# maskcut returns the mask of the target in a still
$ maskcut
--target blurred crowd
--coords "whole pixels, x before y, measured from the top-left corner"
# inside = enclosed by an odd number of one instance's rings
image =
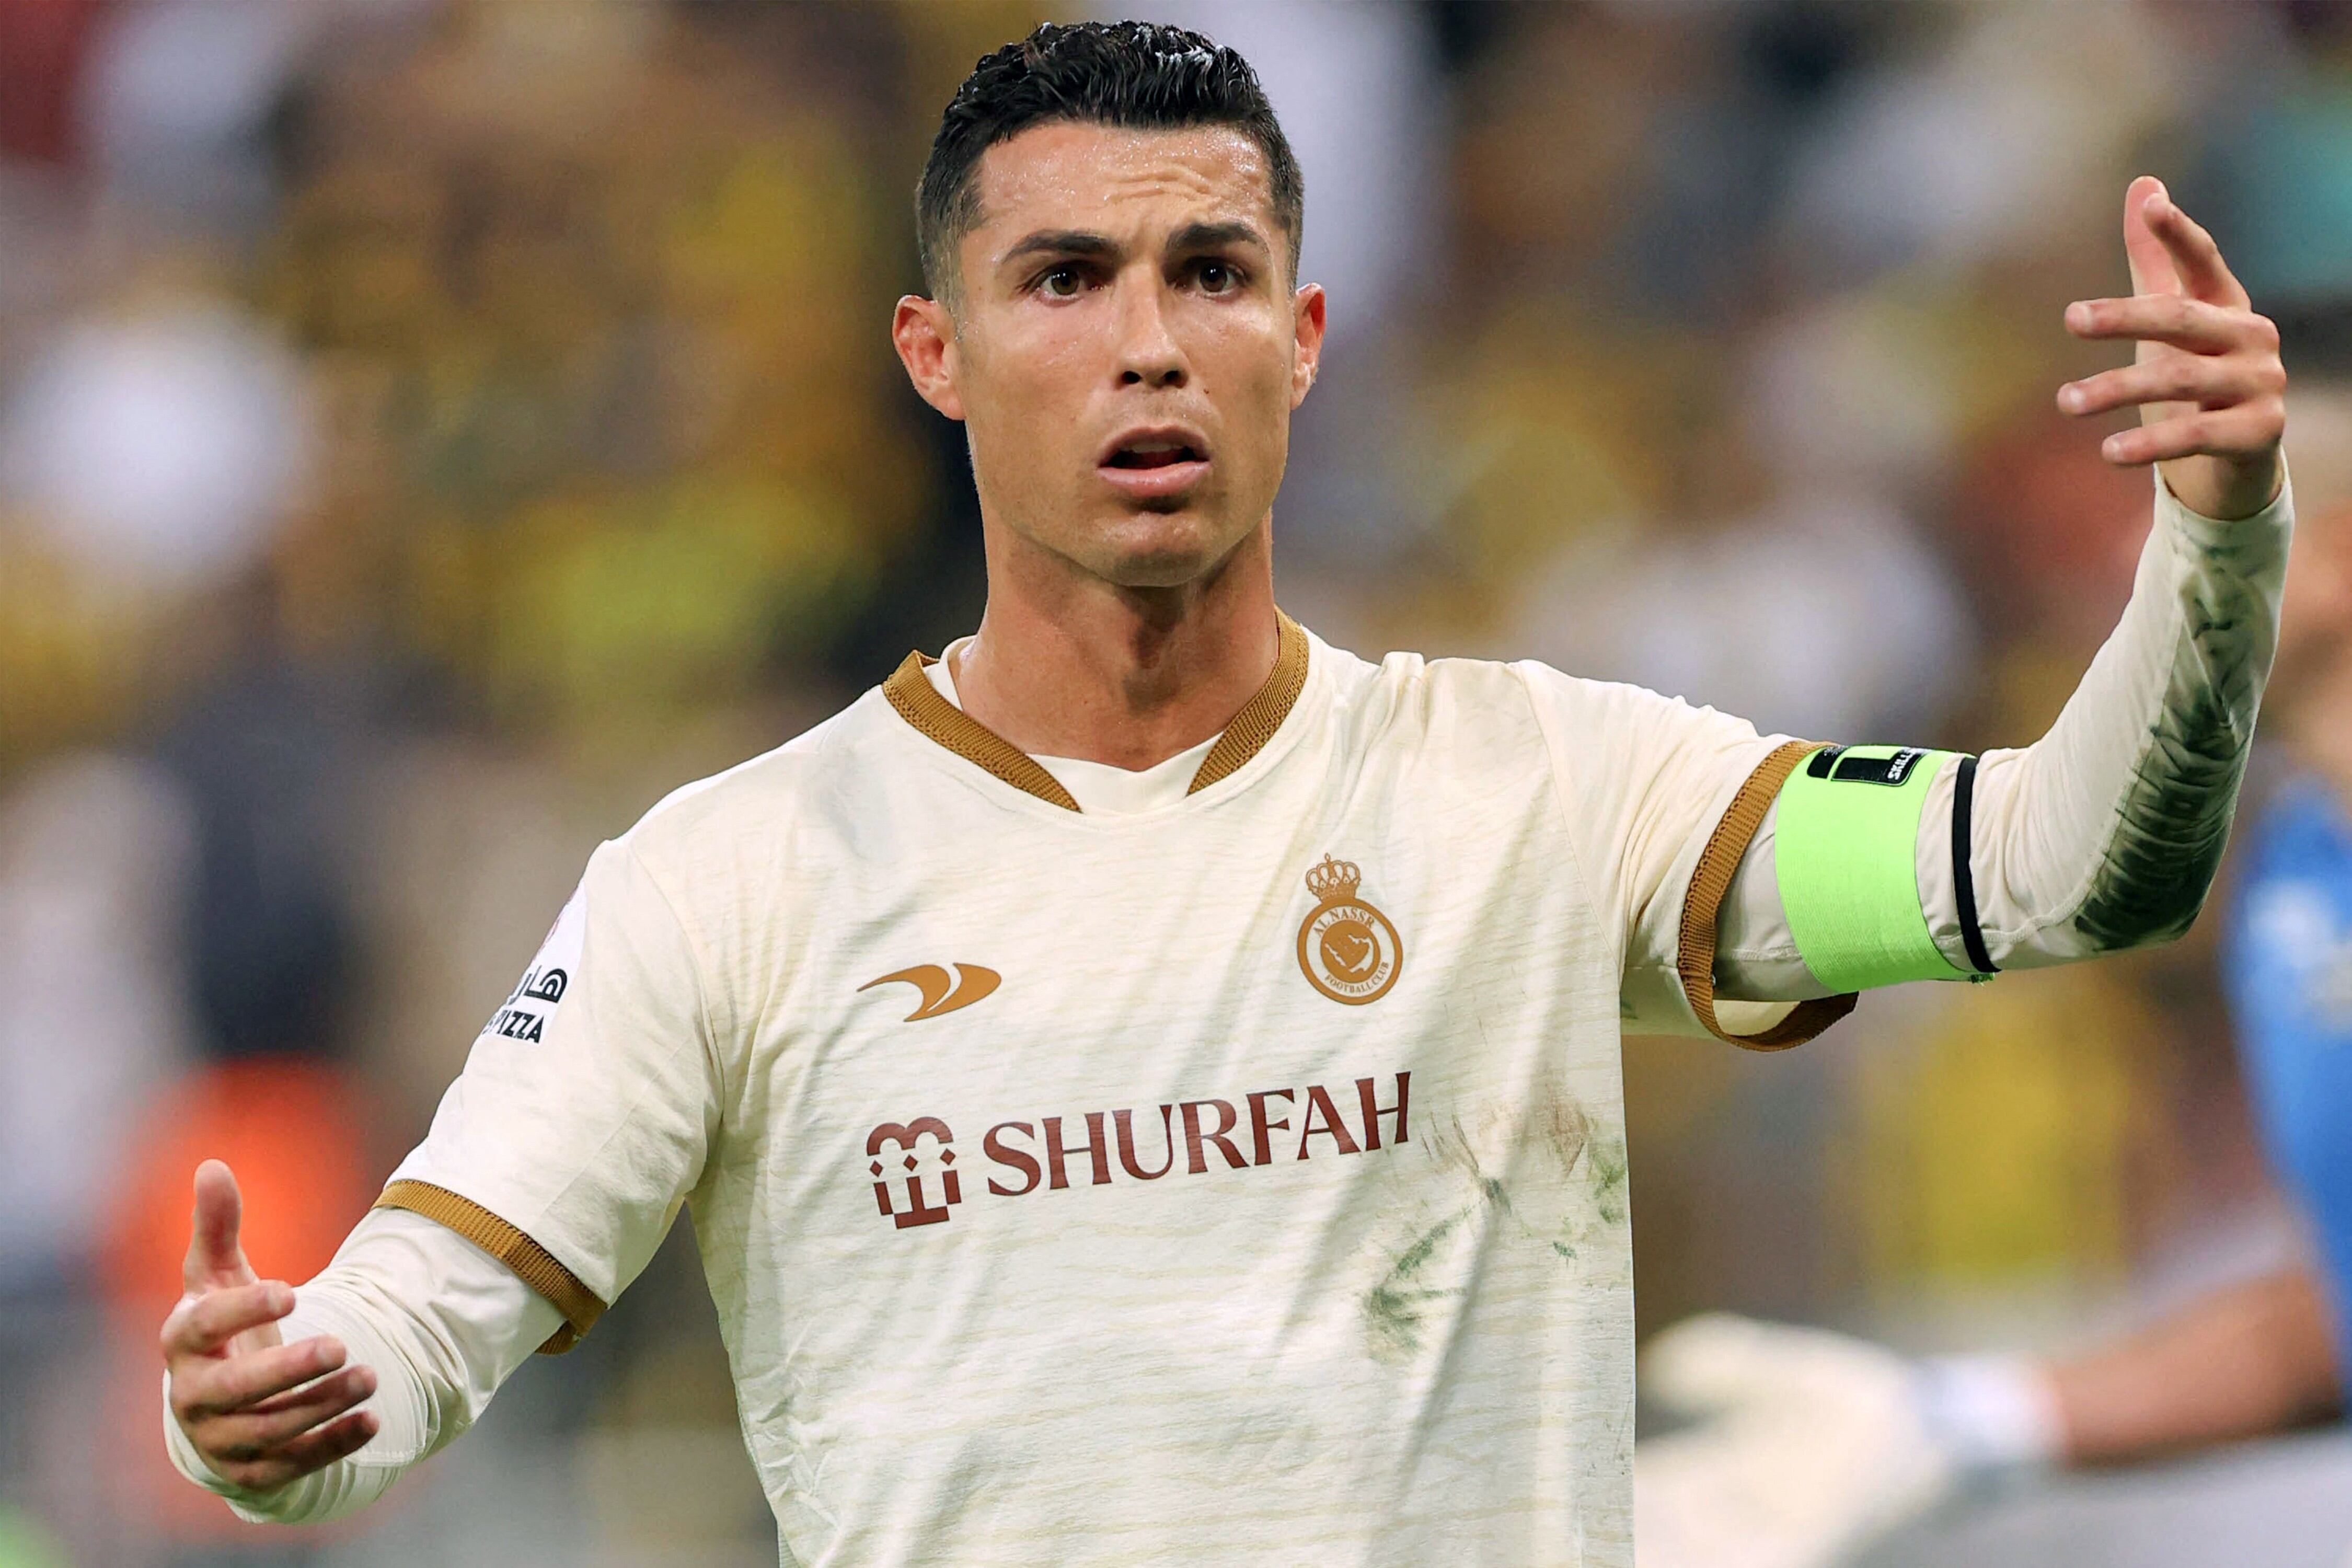
[[[995,0],[7,0],[0,5],[0,1568],[307,1563],[765,1563],[775,1542],[739,1444],[713,1316],[682,1236],[579,1352],[527,1368],[481,1429],[362,1527],[256,1535],[163,1468],[152,1331],[174,1297],[194,1161],[223,1153],[245,1179],[257,1266],[298,1280],[320,1265],[411,1142],[596,844],[677,784],[781,742],[979,615],[979,524],[958,434],[907,392],[884,335],[891,300],[919,284],[908,200],[940,107],[976,56],[1055,12]],[[1209,30],[1258,65],[1307,174],[1305,275],[1331,288],[1332,342],[1276,514],[1278,590],[1290,611],[1342,647],[1541,657],[1574,672],[1636,680],[1816,739],[2021,745],[2053,715],[2125,599],[2150,492],[2052,409],[2057,384],[2115,361],[2060,329],[2067,300],[2121,291],[2124,182],[2153,171],[2214,231],[2303,377],[2352,372],[2352,4],[2171,1],[1167,1],[1129,11]],[[2112,964],[1874,996],[1820,1046],[1773,1059],[1685,1042],[1629,1041],[1626,1059],[1643,1326],[1714,1306],[1868,1328],[1906,1342],[2055,1339],[2292,1246],[2245,1122],[2203,928],[2179,947]]]

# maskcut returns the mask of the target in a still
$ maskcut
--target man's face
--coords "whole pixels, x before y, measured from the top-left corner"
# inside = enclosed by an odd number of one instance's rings
[[[1266,519],[1286,465],[1290,415],[1312,381],[1324,318],[1320,289],[1289,287],[1289,239],[1276,226],[1265,158],[1253,140],[1228,127],[1141,132],[1067,122],[1035,127],[989,149],[976,171],[982,221],[960,242],[961,293],[950,313],[937,301],[902,300],[895,336],[919,390],[940,411],[966,422],[978,490],[988,518],[1098,579],[1133,588],[1179,586],[1211,572]]]

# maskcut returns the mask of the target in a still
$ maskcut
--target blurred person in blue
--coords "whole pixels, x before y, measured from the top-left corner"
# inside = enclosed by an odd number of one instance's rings
[[[2286,767],[2247,831],[2222,941],[2224,980],[2239,1058],[2271,1168],[2301,1223],[2306,1246],[2291,1264],[2204,1294],[2139,1331],[2065,1359],[1983,1353],[1913,1362],[1878,1345],[1827,1331],[1710,1315],[1669,1329],[1644,1350],[1643,1388],[1660,1405],[1697,1417],[1692,1426],[1639,1446],[1635,1466],[1641,1568],[1828,1568],[1981,1481],[2017,1473],[2127,1464],[2340,1417],[2352,1356],[2352,387],[2298,388],[2292,451],[2300,513],[2265,721]]]

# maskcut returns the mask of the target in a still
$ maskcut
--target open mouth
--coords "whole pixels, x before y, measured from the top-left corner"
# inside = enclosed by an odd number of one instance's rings
[[[1100,480],[1132,503],[1162,510],[1181,504],[1195,493],[1209,474],[1212,461],[1206,439],[1198,429],[1183,423],[1172,422],[1132,427],[1116,437],[1098,458]]]
[[[1147,470],[1202,460],[1202,453],[1191,445],[1174,441],[1143,440],[1118,447],[1108,458],[1107,466],[1117,468]]]

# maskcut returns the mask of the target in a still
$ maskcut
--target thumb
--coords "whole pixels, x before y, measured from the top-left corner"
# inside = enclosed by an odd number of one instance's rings
[[[2140,175],[2132,181],[2126,195],[2124,219],[2125,247],[2135,295],[2186,293],[2169,252],[2149,226],[2144,210],[2150,198],[2169,195],[2162,183],[2152,175]]]
[[[219,1160],[207,1160],[200,1164],[194,1175],[194,1202],[191,1241],[184,1268],[184,1288],[192,1292],[222,1286],[249,1283],[256,1279],[240,1245],[241,1195],[231,1167]]]

